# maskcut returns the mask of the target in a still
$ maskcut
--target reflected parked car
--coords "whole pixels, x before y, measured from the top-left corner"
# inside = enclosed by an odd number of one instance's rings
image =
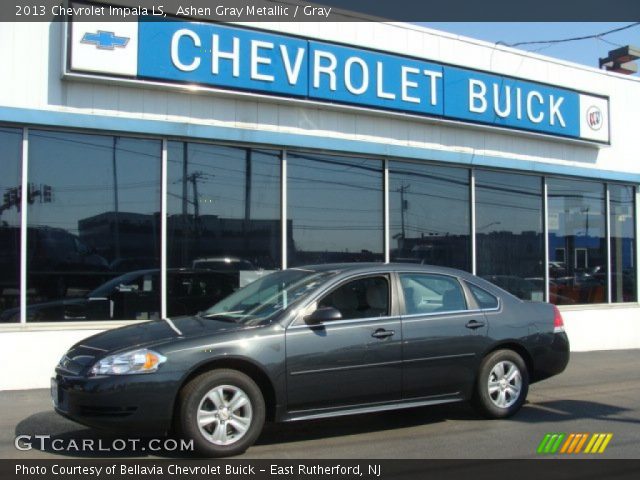
[[[30,305],[27,309],[27,322],[34,322],[101,320],[146,320],[160,317],[160,274],[158,269],[149,269],[130,272],[110,280],[83,297],[66,299]],[[192,315],[229,295],[238,287],[237,280],[231,275],[217,272],[183,269],[170,269],[167,273],[167,312],[168,316],[183,315]],[[15,308],[7,310],[0,315],[0,322],[19,322],[20,309]]]
[[[174,426],[204,455],[223,456],[244,452],[259,436],[265,420],[282,421],[304,420],[470,400],[488,418],[503,418],[515,414],[525,402],[530,384],[563,372],[569,360],[569,345],[559,310],[550,304],[520,300],[483,279],[461,271],[439,267],[382,263],[374,264],[334,264],[294,268],[265,275],[197,315],[141,323],[100,333],[75,344],[61,359],[52,382],[52,396],[57,413],[89,426],[135,431],[136,435],[166,433]]]
[[[111,271],[115,273],[119,273],[123,274],[137,270],[151,269],[156,268],[160,265],[160,258],[154,257],[127,257],[123,258],[119,258],[111,262],[109,266]]]
[[[27,232],[27,240],[29,248],[27,249],[28,279],[30,287],[34,287],[38,295],[51,299],[58,299],[64,297],[68,288],[79,288],[86,291],[96,287],[105,281],[109,276],[109,266],[107,261],[79,239],[77,235],[72,234],[63,229],[46,227],[28,227]],[[16,267],[20,251],[19,244],[19,227],[1,227],[2,245],[15,246],[10,249],[5,249],[0,258],[0,287],[16,289],[19,285],[19,276]]]
[[[530,281],[516,276],[506,275],[487,275],[482,277],[519,298],[524,300],[543,301],[544,297],[544,288],[540,288]]]
[[[200,258],[193,261],[192,267],[195,269],[205,269],[217,271],[226,271],[231,272],[258,270],[250,261],[235,257],[210,257],[208,258]]]

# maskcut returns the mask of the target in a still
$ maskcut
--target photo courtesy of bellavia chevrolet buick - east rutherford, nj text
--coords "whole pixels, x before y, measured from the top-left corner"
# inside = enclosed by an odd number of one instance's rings
[[[640,50],[624,46],[624,69],[613,59],[598,68],[408,23],[365,20],[337,7],[265,1],[255,5],[195,6],[144,5],[125,10],[121,3],[64,2],[51,20],[0,22],[0,53],[7,70],[0,78],[0,359],[0,398],[12,405],[3,416],[11,447],[7,458],[93,457],[107,443],[111,456],[306,458],[523,458],[549,455],[636,457],[631,423],[640,421],[637,376],[630,370],[640,347],[638,216],[640,173],[635,115],[640,109],[640,81],[630,65]],[[360,471],[337,470],[327,474],[358,476]]]

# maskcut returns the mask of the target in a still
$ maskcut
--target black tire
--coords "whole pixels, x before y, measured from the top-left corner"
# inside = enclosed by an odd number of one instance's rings
[[[514,351],[504,349],[495,351],[486,356],[481,364],[476,382],[473,403],[479,413],[488,418],[496,419],[510,417],[520,410],[526,399],[528,393],[529,379],[528,371],[525,363],[520,355]],[[496,373],[505,372],[499,379]],[[511,368],[518,369],[515,373]],[[492,385],[488,385],[491,379]]]
[[[265,404],[261,390],[250,377],[236,370],[220,369],[204,373],[194,378],[180,391],[177,423],[181,436],[193,440],[196,451],[203,456],[212,457],[232,456],[242,453],[255,442],[262,430],[265,420]],[[198,424],[198,413],[202,405],[202,411],[211,411],[212,416],[219,416],[203,427],[205,434]],[[231,401],[239,391],[246,396],[248,403],[236,410],[230,411]],[[216,398],[220,404],[219,394],[223,395],[223,403],[227,407],[217,408],[212,398]],[[242,435],[234,425],[244,425],[248,418],[248,426]],[[232,443],[225,444],[215,443],[222,441],[222,437]],[[233,440],[234,435],[239,438]]]

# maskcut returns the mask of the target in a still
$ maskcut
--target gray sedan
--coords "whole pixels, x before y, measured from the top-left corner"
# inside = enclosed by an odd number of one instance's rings
[[[193,440],[200,453],[211,456],[234,455],[245,450],[256,441],[266,420],[278,422],[320,418],[471,400],[483,416],[500,419],[515,414],[524,403],[530,384],[562,372],[569,361],[569,345],[559,310],[550,304],[522,301],[481,278],[457,270],[407,264],[334,264],[294,268],[267,275],[244,287],[198,315],[153,321],[104,332],[79,342],[61,359],[51,386],[55,408],[62,415],[91,426],[150,433],[165,433],[175,428],[184,436]]]

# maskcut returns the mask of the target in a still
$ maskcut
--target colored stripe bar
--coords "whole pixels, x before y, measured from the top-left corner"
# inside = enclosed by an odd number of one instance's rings
[[[552,453],[551,450],[558,435],[559,434],[552,434],[550,438],[545,447],[544,454]]]
[[[575,450],[582,437],[583,434],[576,434],[573,441],[568,450],[567,453],[572,454],[570,453],[574,453]]]
[[[576,447],[576,449],[574,453],[576,453],[576,454],[581,452],[582,448],[589,436],[589,434],[587,433],[583,433],[581,439]]]
[[[597,439],[598,435],[596,434],[594,434],[591,438],[585,450],[585,453],[591,453],[592,448]]]
[[[584,432],[582,433],[547,433],[538,446],[537,451],[538,454],[570,454],[589,453],[594,454],[599,453],[603,453],[612,439],[613,433],[596,433],[592,434]]]
[[[602,444],[598,453],[603,453],[611,440],[613,436],[613,434],[612,433],[608,433],[605,438]]]
[[[537,449],[537,453],[542,454],[540,453],[544,453],[545,447],[547,443],[550,439],[552,435],[550,434],[546,434],[543,439],[540,443]]]
[[[561,453],[566,453],[566,452],[569,447],[569,446],[575,437],[575,433],[571,433],[567,438],[560,452]]]
[[[551,449],[551,452],[549,453],[553,453],[555,454],[558,450],[560,446],[563,439],[565,438],[566,434],[562,433],[560,433],[555,443]]]

